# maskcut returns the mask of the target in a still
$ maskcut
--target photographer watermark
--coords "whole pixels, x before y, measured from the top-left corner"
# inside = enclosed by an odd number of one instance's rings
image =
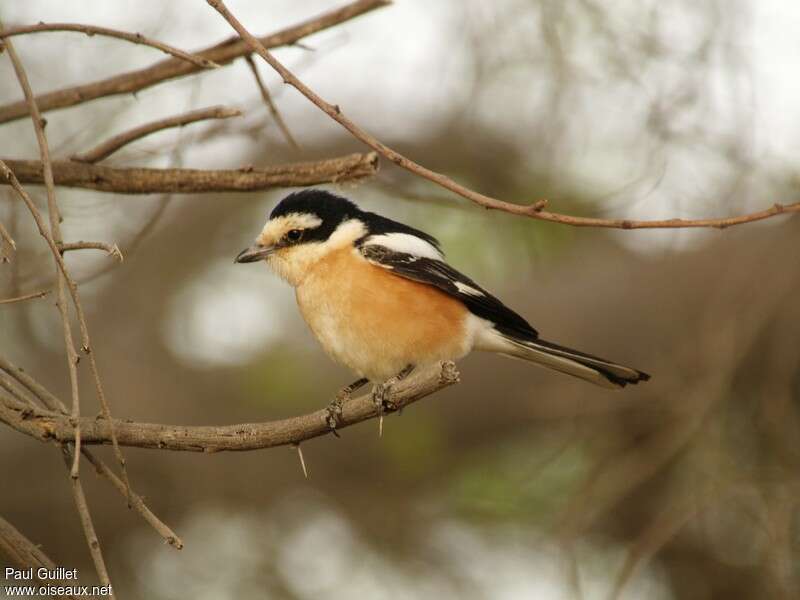
[[[48,569],[44,567],[38,568],[16,569],[12,567],[5,567],[4,574],[6,582],[3,589],[7,597],[42,596],[112,596],[112,586],[92,586],[78,585],[78,569],[69,569],[62,567]]]

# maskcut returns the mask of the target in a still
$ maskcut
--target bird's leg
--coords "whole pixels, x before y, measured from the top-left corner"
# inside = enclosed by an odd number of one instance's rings
[[[391,402],[392,388],[399,382],[403,380],[414,370],[415,366],[410,364],[401,370],[398,374],[383,382],[375,385],[372,392],[372,399],[378,408],[379,414],[379,437],[382,436],[383,426],[383,419],[386,409],[395,410],[396,406]]]
[[[336,428],[342,413],[342,405],[351,398],[352,393],[365,385],[370,381],[366,378],[361,378],[338,390],[334,400],[325,408],[328,414],[326,418],[327,423],[331,430],[336,434]]]

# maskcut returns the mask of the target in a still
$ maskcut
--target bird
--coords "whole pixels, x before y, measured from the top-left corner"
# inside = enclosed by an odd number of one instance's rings
[[[646,372],[542,339],[529,322],[467,276],[447,263],[439,241],[421,230],[358,207],[354,202],[322,189],[311,188],[289,194],[275,206],[253,245],[241,251],[235,258],[236,263],[264,262],[273,272],[293,287],[300,313],[329,357],[353,371],[360,378],[340,390],[328,408],[328,423],[334,431],[343,405],[354,391],[372,382],[372,395],[381,415],[390,404],[391,389],[417,368],[462,358],[473,350],[487,351],[526,361],[608,388],[617,389],[651,379]]]

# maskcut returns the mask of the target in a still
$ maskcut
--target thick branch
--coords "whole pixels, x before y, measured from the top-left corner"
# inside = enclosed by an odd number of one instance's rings
[[[146,448],[205,452],[253,450],[295,444],[330,433],[327,421],[329,414],[325,409],[305,415],[277,421],[220,426],[175,426],[159,424],[137,423],[113,419],[113,429],[120,445]],[[42,441],[72,442],[75,431],[67,416],[43,411],[31,413],[0,405],[0,419],[13,428]],[[408,379],[393,390],[392,404],[399,409],[458,381],[458,373],[453,363],[444,363],[441,367]],[[369,393],[345,402],[338,426],[339,429],[379,416],[379,412]],[[79,421],[83,444],[109,444],[111,430],[108,421],[94,418],[83,418]]]
[[[181,60],[173,58],[161,61],[143,69],[131,71],[102,80],[54,91],[37,96],[36,101],[41,112],[72,106],[95,99],[108,96],[136,92],[167,80],[197,73],[201,68]],[[328,12],[276,33],[260,38],[262,45],[271,48],[293,44],[305,37],[353,18],[389,3],[387,0],[358,0],[341,8]],[[228,63],[251,52],[249,47],[236,36],[192,54],[221,65]],[[0,124],[24,117],[30,112],[25,101],[18,101],[0,107]]]
[[[621,219],[588,218],[544,211],[546,202],[538,201],[528,205],[515,204],[481,194],[460,184],[443,174],[431,170],[411,160],[383,143],[343,114],[339,106],[331,104],[323,99],[301,81],[269,52],[261,42],[246,30],[221,0],[206,0],[208,4],[220,13],[248,45],[252,51],[258,54],[282,77],[284,82],[294,87],[304,96],[358,139],[399,166],[465,198],[485,208],[499,210],[510,213],[572,226],[614,228],[622,229],[711,227],[722,228],[764,219],[786,212],[800,212],[800,202],[784,206],[777,203],[768,209],[747,215],[724,218],[693,220],[676,219],[641,221]]]
[[[202,69],[211,68],[216,68],[220,66],[212,61],[202,57],[193,55],[176,48],[155,40],[147,38],[138,33],[132,33],[108,28],[82,24],[62,23],[40,23],[35,25],[15,27],[0,31],[0,39],[18,35],[42,32],[69,31],[83,33],[89,36],[99,35],[121,39],[137,44],[149,46],[171,55],[181,60],[186,61],[195,66]]]
[[[215,106],[209,108],[201,109],[147,123],[119,134],[101,143],[87,152],[71,156],[72,160],[89,163],[96,163],[108,157],[126,145],[153,133],[169,128],[178,127],[203,120],[214,119],[223,119],[242,115],[241,111],[220,106]]]
[[[353,154],[342,157],[313,162],[295,163],[259,168],[246,168],[235,170],[164,169],[142,168],[119,168],[68,161],[53,161],[52,166],[55,185],[126,194],[224,192],[235,191],[256,191],[282,187],[297,187],[359,179],[373,175],[377,172],[378,162],[376,153]],[[44,182],[42,161],[1,159],[14,172],[21,183],[40,184]],[[8,180],[0,178],[0,184],[7,184]]]

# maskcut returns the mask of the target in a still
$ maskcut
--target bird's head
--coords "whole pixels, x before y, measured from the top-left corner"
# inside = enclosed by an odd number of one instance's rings
[[[366,225],[360,217],[363,213],[357,206],[348,200],[323,190],[310,189],[294,193],[286,197],[275,207],[257,238],[254,245],[244,250],[236,257],[235,262],[242,263],[265,261],[274,272],[295,286],[299,284],[310,267],[330,252],[352,244],[367,233]]]

